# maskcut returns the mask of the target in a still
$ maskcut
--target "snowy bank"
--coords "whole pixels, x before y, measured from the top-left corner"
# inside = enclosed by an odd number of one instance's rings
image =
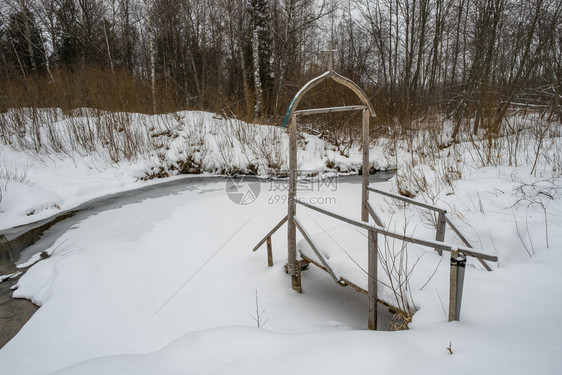
[[[394,160],[399,169],[395,179],[375,186],[382,190],[409,192],[421,200],[447,208],[456,224],[474,246],[498,255],[499,261],[489,273],[470,257],[466,271],[460,322],[447,323],[448,257],[439,258],[431,249],[415,249],[407,256],[422,257],[411,275],[410,300],[417,311],[406,332],[366,332],[367,300],[361,293],[336,285],[329,275],[314,267],[303,272],[303,295],[292,292],[285,270],[287,241],[284,228],[273,236],[274,266],[268,269],[264,249],[252,254],[253,245],[286,214],[286,204],[276,197],[287,194],[281,186],[263,181],[258,199],[250,205],[236,205],[228,198],[224,181],[212,181],[172,194],[132,203],[82,219],[44,250],[51,256],[33,266],[20,278],[14,297],[31,299],[41,307],[13,340],[0,350],[0,368],[8,374],[75,374],[112,373],[128,374],[263,373],[363,373],[377,371],[402,374],[559,373],[559,356],[562,351],[562,325],[560,318],[562,287],[562,202],[560,191],[559,136],[552,136],[537,153],[537,142],[520,142],[516,153],[489,154],[490,163],[483,163],[485,146],[471,141],[442,148],[421,138],[417,141],[394,142],[393,154],[383,157],[373,144],[372,162]],[[28,178],[40,180],[44,198],[34,203],[53,202],[62,208],[74,204],[73,200],[146,183],[138,180],[147,170],[146,160],[89,169],[89,155],[64,159],[29,161]],[[388,199],[372,197],[375,207],[389,227],[422,237],[433,235],[432,218],[420,211]],[[329,218],[299,208],[299,215],[316,238],[328,232],[335,240],[323,238],[335,261],[354,257],[355,235]],[[329,209],[357,219],[360,211],[360,184],[352,180],[339,180],[336,189],[316,187],[298,193],[309,201],[330,196]],[[25,203],[27,182],[11,182],[2,204],[11,204],[5,226],[24,221],[29,217],[15,209]],[[314,151],[312,138],[300,154],[304,165],[325,165],[325,160]],[[5,151],[10,164],[25,160],[21,152]],[[265,324],[257,329],[255,315],[262,314]],[[340,272],[362,274],[344,264]],[[449,230],[445,241],[459,242]]]

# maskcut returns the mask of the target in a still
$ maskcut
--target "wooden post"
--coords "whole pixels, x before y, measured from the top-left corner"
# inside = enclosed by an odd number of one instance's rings
[[[458,320],[460,319],[460,313],[464,280],[464,276],[466,263],[466,255],[462,254],[454,247],[451,252],[450,282],[449,314],[449,321]]]
[[[266,239],[267,245],[267,251],[268,263],[268,267],[272,267],[273,266],[272,247],[271,237],[267,237],[267,241]]]
[[[369,193],[367,189],[369,185],[369,173],[370,169],[369,156],[369,148],[370,144],[369,137],[369,112],[367,109],[363,111],[362,118],[362,145],[363,149],[362,152],[362,197],[361,216],[361,220],[368,223],[368,208],[367,206],[369,197]]]
[[[466,255],[461,253],[459,258],[457,260],[458,269],[457,272],[457,291],[456,314],[456,319],[460,321],[460,316],[462,297],[463,292],[464,280],[466,265]]]
[[[438,217],[437,228],[435,240],[441,242],[443,242],[445,237],[446,223],[445,213],[441,212],[439,212]],[[441,249],[435,248],[435,252],[436,250],[440,256],[442,256],[443,250]]]
[[[460,320],[460,314],[465,271],[466,261],[466,255],[461,253],[456,249],[451,250],[451,263],[450,286],[449,316],[449,321]]]
[[[368,322],[368,330],[377,330],[377,303],[378,293],[377,289],[378,267],[378,254],[377,233],[372,230],[368,230],[368,299],[369,303]],[[361,220],[368,223],[368,204],[369,194],[368,190],[370,173],[369,152],[370,145],[369,134],[369,112],[367,109],[362,112],[362,190],[361,216]]]
[[[378,252],[377,233],[373,230],[369,230],[368,233],[368,299],[369,303],[368,322],[368,330],[377,330],[377,302],[378,294],[377,289],[378,267]]]
[[[297,177],[297,148],[296,117],[292,116],[289,127],[289,181],[288,204],[288,274],[291,276],[292,288],[300,293],[302,292],[300,268],[296,259],[297,252],[296,249],[296,228],[294,218],[296,214],[296,199]]]
[[[451,252],[450,269],[450,285],[449,308],[449,314],[448,321],[456,320],[456,303],[457,295],[456,297],[457,289],[457,271],[458,269],[456,264],[456,260],[458,256],[458,250],[454,248]]]

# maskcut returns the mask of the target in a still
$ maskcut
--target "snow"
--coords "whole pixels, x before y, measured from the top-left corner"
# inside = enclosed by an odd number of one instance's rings
[[[3,197],[0,201],[0,230],[40,220],[98,197],[157,183],[159,180],[141,181],[160,171],[174,178],[180,178],[181,163],[191,159],[204,175],[217,175],[246,173],[252,164],[260,177],[270,177],[276,170],[287,171],[288,136],[285,130],[278,127],[251,124],[236,120],[223,119],[212,113],[196,111],[157,116],[123,113],[90,113],[90,118],[81,115],[91,111],[83,109],[65,118],[58,110],[38,110],[36,116],[50,122],[63,143],[73,145],[61,153],[54,153],[50,138],[44,134],[41,142],[44,146],[43,155],[21,149],[32,140],[23,141],[15,134],[11,140],[13,147],[1,146],[0,151],[0,189]],[[116,117],[130,126],[130,132],[141,134],[138,141],[142,146],[137,157],[114,162],[105,145],[99,144],[100,151],[90,152],[73,148],[76,141],[71,130],[77,128],[94,128],[111,122]],[[361,165],[361,153],[356,147],[348,157],[341,156],[337,148],[313,135],[304,134],[299,155],[299,168],[303,173],[314,172],[332,174],[336,171],[327,167],[328,162],[343,172],[357,171]],[[371,158],[373,166],[380,169],[387,166],[380,153],[373,153]]]
[[[0,282],[2,282],[6,280],[9,280],[14,279],[21,275],[23,273],[20,271],[7,275],[0,275]]]
[[[439,172],[424,163],[406,171],[403,151],[398,151],[401,173],[422,173],[427,177],[428,189],[416,197],[443,207],[473,246],[500,257],[492,272],[485,271],[476,260],[469,258],[465,278],[460,322],[447,323],[448,279],[448,256],[441,258],[431,249],[409,245],[407,252],[413,261],[421,256],[411,276],[409,303],[417,310],[407,332],[367,331],[367,298],[356,291],[336,285],[328,274],[312,266],[303,273],[303,294],[294,293],[284,269],[287,247],[285,226],[272,237],[274,266],[268,269],[264,247],[253,253],[252,248],[286,213],[284,181],[262,181],[259,198],[249,205],[235,205],[225,193],[226,180],[189,183],[175,194],[144,199],[81,219],[45,250],[51,256],[33,265],[19,280],[13,297],[30,299],[41,307],[16,336],[0,350],[0,367],[5,374],[130,374],[365,373],[369,371],[388,373],[474,374],[478,373],[559,374],[559,358],[562,348],[561,299],[562,249],[562,201],[558,193],[560,182],[557,173],[541,162],[539,172],[533,171],[532,162],[511,166],[506,163],[484,167],[474,165],[462,167],[462,178],[447,186],[438,185]],[[89,169],[95,156],[33,160],[27,154],[2,147],[5,165],[27,165],[26,179],[10,182],[0,205],[2,229],[30,220],[26,213],[34,209],[37,217],[68,208],[92,198],[157,182],[138,180],[150,165],[142,160]],[[343,249],[360,264],[365,264],[366,239],[353,228],[299,206],[298,215],[338,273],[359,279],[364,277]],[[338,178],[336,186],[315,181],[307,188],[301,184],[299,195],[309,203],[323,198],[325,207],[347,216],[360,217],[360,178]],[[372,203],[390,229],[429,239],[435,238],[429,217],[420,210],[371,194]],[[310,136],[306,149],[299,154],[305,168],[325,168],[325,159],[330,157],[319,139]],[[396,180],[374,184],[379,190],[396,191]],[[350,158],[341,162],[353,164],[361,158],[358,150],[352,150]],[[258,311],[268,321],[259,329],[254,319]],[[445,241],[461,244],[448,229]],[[384,160],[380,150],[373,150],[372,159]],[[231,152],[243,158],[242,144]],[[300,236],[299,248],[307,247]]]

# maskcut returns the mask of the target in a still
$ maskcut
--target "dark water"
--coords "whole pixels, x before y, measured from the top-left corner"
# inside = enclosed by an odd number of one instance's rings
[[[0,284],[0,349],[16,335],[24,324],[28,321],[38,308],[37,306],[27,299],[18,299],[12,298],[12,292],[11,288],[17,283],[17,278],[12,280],[6,280]],[[0,274],[4,275],[13,273],[17,271],[15,265],[3,261],[0,265]]]

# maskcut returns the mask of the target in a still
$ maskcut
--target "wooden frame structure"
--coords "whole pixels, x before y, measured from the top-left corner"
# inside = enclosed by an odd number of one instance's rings
[[[478,258],[486,269],[491,270],[484,260],[497,261],[497,257],[475,250],[446,216],[446,210],[393,194],[374,189],[369,187],[369,173],[370,169],[369,156],[369,118],[375,116],[374,109],[362,89],[352,81],[336,73],[332,68],[333,64],[331,51],[329,51],[329,70],[305,84],[293,98],[283,118],[282,127],[288,127],[289,137],[289,176],[288,209],[287,215],[254,247],[253,251],[257,251],[263,244],[267,242],[268,266],[273,266],[271,237],[286,221],[288,225],[288,257],[287,272],[290,276],[292,288],[298,292],[302,292],[301,273],[301,262],[297,260],[296,231],[300,232],[318,258],[319,263],[301,254],[306,264],[313,264],[331,275],[335,282],[343,286],[350,286],[368,296],[369,311],[368,316],[368,329],[377,330],[377,303],[381,303],[393,311],[406,316],[406,313],[378,298],[377,290],[378,254],[378,234],[412,243],[433,248],[441,255],[443,250],[451,252],[450,296],[449,303],[449,320],[459,320],[466,255]],[[297,200],[297,179],[298,175],[297,158],[297,117],[309,115],[358,110],[362,112],[362,181],[361,222]],[[297,217],[297,204],[368,231],[368,273],[367,291],[342,277],[337,276],[318,250],[307,231]],[[427,240],[409,237],[385,229],[382,221],[369,203],[369,191],[420,206],[438,212],[438,223],[435,240]],[[299,103],[306,93],[329,78],[352,90],[363,104],[350,106],[297,110]],[[444,243],[445,230],[447,223],[467,247],[461,247]],[[369,224],[369,217],[373,218],[375,224]]]
[[[293,289],[302,293],[300,266],[297,260],[296,239],[296,231],[297,227],[295,222],[296,208],[297,179],[298,175],[297,158],[297,116],[302,116],[335,112],[352,111],[362,110],[362,143],[363,147],[362,162],[362,212],[361,217],[363,221],[368,222],[368,214],[367,207],[370,163],[369,165],[369,118],[375,116],[375,111],[368,98],[360,87],[352,81],[340,75],[332,70],[332,56],[330,52],[329,61],[329,70],[305,84],[299,91],[292,100],[283,119],[282,127],[288,127],[289,133],[289,181],[288,204],[288,273],[291,277]],[[301,110],[297,110],[298,105],[306,93],[319,84],[330,79],[353,91],[364,105],[359,105]],[[304,230],[301,225],[301,233]]]

